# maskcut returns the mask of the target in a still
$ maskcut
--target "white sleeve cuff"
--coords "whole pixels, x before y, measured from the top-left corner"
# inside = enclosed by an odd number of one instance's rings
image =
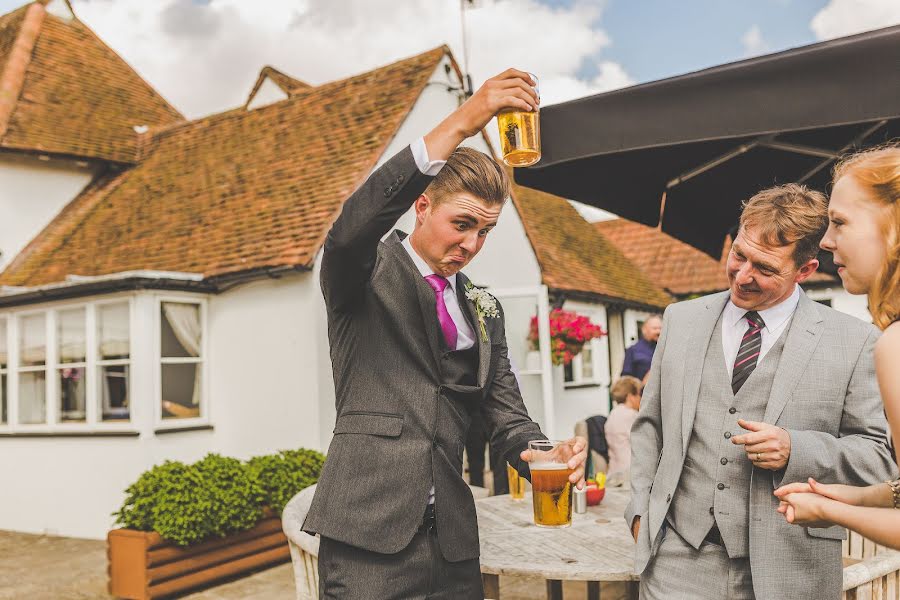
[[[443,160],[430,161],[428,156],[427,149],[425,144],[424,137],[420,137],[411,144],[410,147],[417,166],[421,173],[430,176],[436,176],[443,166],[447,162]]]

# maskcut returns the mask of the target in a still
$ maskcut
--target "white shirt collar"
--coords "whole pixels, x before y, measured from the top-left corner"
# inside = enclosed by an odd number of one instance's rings
[[[420,257],[411,244],[411,235],[407,235],[402,241],[401,244],[406,250],[412,259],[415,265],[421,274],[423,278],[435,273],[428,265],[422,257]],[[457,279],[457,274],[454,274],[447,278],[454,294],[456,293]]]
[[[786,299],[780,303],[767,309],[758,312],[765,324],[765,329],[769,331],[777,330],[782,324],[790,318],[799,303],[800,297],[800,287],[795,284],[792,294]],[[725,307],[723,318],[725,319],[725,323],[735,328],[748,311],[738,307],[729,299]]]

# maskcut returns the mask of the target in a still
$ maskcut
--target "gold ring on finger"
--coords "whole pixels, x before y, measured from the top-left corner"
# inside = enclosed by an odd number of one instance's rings
[[[761,455],[758,451],[756,454],[756,461],[760,461],[761,459]]]

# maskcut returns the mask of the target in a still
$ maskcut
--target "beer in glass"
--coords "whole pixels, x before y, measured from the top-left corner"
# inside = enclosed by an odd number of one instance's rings
[[[569,527],[572,519],[572,500],[573,484],[568,480],[573,470],[568,467],[568,461],[574,454],[571,443],[544,440],[528,442],[532,457],[530,464],[534,517],[535,524],[542,527]]]
[[[522,167],[531,165],[539,161],[541,157],[539,110],[525,111],[518,109],[506,109],[497,114],[502,158],[507,165],[515,167]],[[535,83],[535,90],[538,90],[537,79],[534,75],[530,74]]]
[[[519,501],[524,500],[525,486],[525,479],[519,475],[518,471],[507,463],[507,469],[509,489],[509,493],[512,500]]]

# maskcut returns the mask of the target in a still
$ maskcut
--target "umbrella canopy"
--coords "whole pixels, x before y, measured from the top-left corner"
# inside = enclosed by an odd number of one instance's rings
[[[654,227],[662,220],[662,230],[719,259],[725,236],[736,226],[742,202],[758,191],[776,184],[798,182],[825,191],[835,159],[850,150],[882,143],[900,135],[900,25],[799,48],[546,107],[541,110],[542,160],[531,168],[514,170],[517,183],[588,204]]]

